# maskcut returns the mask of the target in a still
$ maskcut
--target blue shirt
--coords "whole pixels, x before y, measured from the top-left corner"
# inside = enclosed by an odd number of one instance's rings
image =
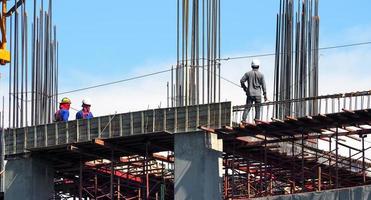
[[[56,121],[60,121],[67,122],[69,117],[69,110],[64,109],[60,109],[57,114],[60,114],[58,115],[60,116],[56,117]]]
[[[89,112],[89,113],[84,115],[83,111],[81,109],[80,111],[76,113],[76,119],[89,119],[93,118],[93,116],[91,112]]]

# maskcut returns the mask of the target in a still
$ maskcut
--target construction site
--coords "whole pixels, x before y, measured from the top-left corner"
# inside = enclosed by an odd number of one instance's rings
[[[60,85],[64,64],[59,55],[60,51],[57,29],[53,15],[59,9],[53,1],[1,0],[2,7],[0,25],[1,34],[0,59],[1,76],[9,76],[7,85],[1,85],[1,90],[9,96],[1,98],[1,163],[0,200],[73,200],[77,199],[158,200],[202,200],[256,199],[260,200],[323,199],[371,200],[371,142],[367,136],[371,133],[371,90],[364,89],[323,95],[319,79],[322,75],[320,57],[323,50],[369,45],[371,41],[333,46],[321,46],[320,39],[320,8],[322,0],[280,0],[275,15],[275,32],[268,33],[275,36],[274,53],[231,57],[223,56],[223,23],[223,5],[230,3],[219,0],[175,0],[176,26],[176,51],[172,55],[177,62],[165,70],[120,80],[67,91]],[[59,114],[60,105],[69,94],[157,75],[166,73],[167,81],[162,92],[167,105],[121,113],[108,113],[88,118],[75,119],[70,115],[68,120],[56,119]],[[223,62],[236,59],[244,59],[246,71],[258,66],[257,58],[271,56],[274,62],[271,72],[273,78],[265,77],[270,99],[265,93],[265,81],[261,87],[265,100],[243,104],[224,100],[222,95],[228,93],[223,82],[237,86],[244,101],[248,92],[244,85],[245,80],[228,80],[222,72]],[[343,86],[338,84],[340,92]]]

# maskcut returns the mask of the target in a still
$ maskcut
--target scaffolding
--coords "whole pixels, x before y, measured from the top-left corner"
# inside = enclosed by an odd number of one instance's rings
[[[223,199],[242,199],[325,190],[371,184],[371,161],[367,153],[371,147],[364,138],[371,133],[371,122],[370,91],[322,96],[289,101],[293,103],[302,103],[306,101],[329,102],[327,107],[333,107],[333,110],[320,109],[322,114],[302,117],[288,116],[281,120],[272,118],[268,121],[258,120],[256,124],[249,123],[241,125],[232,122],[237,112],[241,112],[243,107],[239,106],[232,107],[229,102],[225,103],[212,104],[135,112],[134,116],[141,116],[145,113],[162,113],[184,111],[184,115],[179,115],[175,118],[163,118],[163,115],[151,115],[152,128],[142,128],[142,117],[132,120],[138,120],[135,126],[123,126],[133,113],[119,114],[115,117],[109,116],[94,118],[91,122],[99,119],[101,125],[99,129],[91,126],[89,130],[84,132],[70,125],[68,133],[76,133],[75,140],[60,140],[60,143],[41,143],[36,146],[24,146],[34,134],[22,134],[23,141],[17,140],[17,134],[24,133],[25,128],[7,130],[6,143],[11,146],[6,153],[6,160],[31,156],[50,162],[55,170],[55,190],[54,199],[82,198],[99,199],[174,199],[174,135],[180,132],[200,130],[217,135],[223,142]],[[50,124],[38,129],[40,133],[56,135],[56,124]],[[175,125],[172,130],[160,130],[155,127],[167,127],[164,123]],[[274,106],[279,103],[287,104],[290,102],[271,102],[264,106]],[[345,140],[357,141],[357,145],[348,145]],[[338,102],[345,107],[337,111]],[[324,148],[317,148],[320,141],[324,144]],[[144,130],[130,134],[130,130]],[[75,124],[76,120],[67,123]],[[34,126],[26,128],[34,130]],[[51,131],[48,126],[54,127]],[[344,155],[344,150],[349,155]]]
[[[367,154],[371,146],[366,144],[365,138],[371,133],[371,125],[370,92],[361,92],[322,96],[313,98],[306,98],[299,100],[290,100],[290,102],[278,102],[268,103],[264,106],[275,106],[275,104],[306,103],[316,101],[321,109],[321,101],[325,102],[325,106],[322,110],[325,114],[301,117],[287,116],[282,120],[272,118],[268,121],[258,120],[256,124],[249,123],[232,127],[224,127],[220,129],[203,128],[219,135],[224,140],[224,189],[224,199],[242,199],[276,195],[318,191],[371,184],[370,170],[371,166],[371,161]],[[345,140],[351,140],[358,145],[347,144]],[[240,112],[241,106],[236,106],[233,111]],[[318,141],[322,142],[322,149],[318,148]],[[349,155],[341,154],[340,149]],[[358,110],[352,110],[347,108],[358,108]]]

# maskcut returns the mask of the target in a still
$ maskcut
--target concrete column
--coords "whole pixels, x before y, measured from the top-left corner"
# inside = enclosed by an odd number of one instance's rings
[[[5,199],[18,200],[48,200],[53,196],[54,192],[54,172],[53,168],[44,161],[40,159],[36,158],[28,157],[30,158],[25,158],[10,160],[7,161],[5,168]]]
[[[176,133],[175,136],[174,152],[175,158],[175,177],[174,194],[176,200],[192,200],[211,199],[216,200],[221,199],[222,183],[222,151],[223,145],[222,140],[217,139],[217,135],[203,132],[192,132],[190,133]]]

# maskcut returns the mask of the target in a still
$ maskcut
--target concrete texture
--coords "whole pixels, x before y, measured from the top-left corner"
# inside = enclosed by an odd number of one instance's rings
[[[222,140],[218,140],[216,135],[203,132],[194,132],[190,133],[179,133],[175,134],[175,144],[174,148],[175,160],[175,176],[174,195],[176,200],[210,200],[208,199],[216,200],[221,199],[222,173],[222,151],[223,145]]]
[[[371,185],[367,185],[369,186],[362,186],[346,188],[338,189],[334,190],[330,190],[319,192],[312,192],[290,195],[285,195],[269,197],[259,198],[254,199],[257,200],[371,200]]]
[[[8,160],[5,167],[5,200],[48,200],[53,196],[54,192],[54,184],[53,180],[54,176],[54,170],[45,162],[37,158],[23,158],[25,159]]]

